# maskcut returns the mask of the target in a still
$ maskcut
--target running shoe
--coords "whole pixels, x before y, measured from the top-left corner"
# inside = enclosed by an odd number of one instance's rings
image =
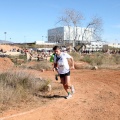
[[[66,98],[66,99],[70,99],[72,96],[70,93]]]

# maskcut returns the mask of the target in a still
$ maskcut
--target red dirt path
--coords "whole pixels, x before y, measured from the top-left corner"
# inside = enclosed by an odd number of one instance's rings
[[[33,71],[33,73],[38,73],[40,77],[44,77],[53,79],[53,83],[52,86],[61,88],[56,91],[57,90],[52,90],[51,95],[56,95],[56,99],[54,100],[48,99],[50,102],[40,107],[32,108],[31,111],[24,112],[24,110],[21,110],[19,115],[17,111],[10,114],[10,110],[8,113],[4,113],[1,117],[5,117],[3,119],[1,118],[0,120],[120,120],[120,70],[88,70],[82,69],[80,70],[72,70],[71,73],[71,78],[72,82],[75,86],[76,92],[71,99],[67,100],[62,97],[62,96],[66,95],[65,91],[62,88],[60,81],[55,81],[54,78],[54,74],[56,74],[52,71],[41,72],[37,71]],[[15,116],[10,116],[13,115]]]

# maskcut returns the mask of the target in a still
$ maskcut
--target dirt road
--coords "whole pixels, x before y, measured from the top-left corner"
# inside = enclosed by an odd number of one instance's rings
[[[55,98],[55,100],[50,100],[52,99],[48,98],[51,102],[40,107],[32,109],[32,110],[24,112],[21,111],[20,113],[4,115],[4,113],[1,119],[0,120],[120,120],[120,70],[73,70],[71,73],[71,78],[72,82],[75,86],[76,92],[71,99],[63,99],[66,94],[62,88],[62,87],[59,81],[57,81],[53,80],[53,85],[57,86],[61,88],[57,91],[53,91],[52,95],[53,94]],[[40,76],[48,77],[53,79],[54,74],[51,70],[46,72],[40,73]]]

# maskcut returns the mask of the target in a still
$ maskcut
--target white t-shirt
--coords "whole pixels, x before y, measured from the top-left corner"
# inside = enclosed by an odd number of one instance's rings
[[[59,75],[60,74],[64,74],[69,72],[70,70],[69,71],[69,66],[67,58],[70,59],[68,58],[73,58],[67,53],[61,52],[59,56],[58,54],[56,58],[56,54],[54,58],[54,63],[56,63],[56,59],[60,58],[59,59],[57,62],[58,70]]]

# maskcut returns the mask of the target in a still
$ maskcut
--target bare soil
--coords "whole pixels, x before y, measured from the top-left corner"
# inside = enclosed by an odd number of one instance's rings
[[[0,56],[0,71],[8,70],[12,68],[13,66],[14,68],[14,63],[8,58],[7,57],[1,58]]]
[[[57,82],[54,78],[55,72],[51,71],[47,71],[43,72],[34,70],[30,70],[32,74],[38,74],[39,77],[42,77],[51,79],[52,81],[51,86],[52,84],[52,91],[48,93],[46,93],[46,96],[38,96],[38,100],[40,100],[40,104],[39,101],[35,103],[23,103],[22,107],[17,108],[13,108],[3,112],[0,116],[0,120],[120,120],[120,70],[112,70],[100,69],[96,70],[82,69],[77,70],[75,69],[76,70],[71,70],[71,79],[72,83],[75,87],[76,92],[75,93],[71,99],[65,99],[64,97],[67,95],[62,86],[59,79]],[[1,63],[6,61],[2,57],[0,60],[0,68],[2,69],[3,64]],[[4,66],[13,66],[13,64],[8,60],[10,62],[9,64],[5,63],[4,62]]]
[[[2,48],[3,52],[10,51],[12,51],[14,48],[16,50],[21,48],[18,47],[13,45],[0,45],[0,51]]]

